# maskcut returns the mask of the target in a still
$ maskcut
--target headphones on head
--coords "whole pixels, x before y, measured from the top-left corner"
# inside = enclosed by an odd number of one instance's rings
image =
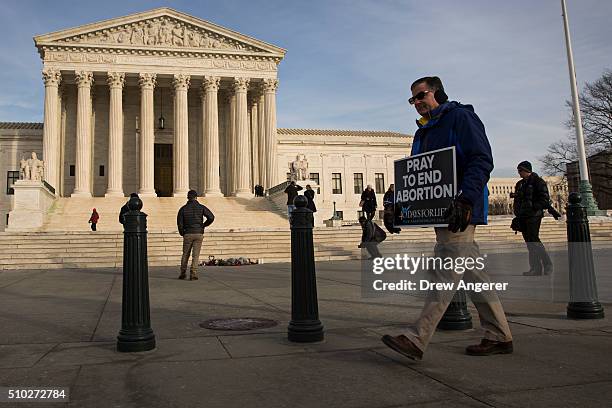
[[[439,77],[435,76],[434,75],[431,79],[431,80],[436,83],[440,86],[439,89],[434,92],[434,98],[438,104],[442,104],[446,102],[448,99],[448,95],[446,94],[442,85],[442,82]]]
[[[434,92],[434,98],[439,105],[440,103],[440,105],[444,103],[448,100],[448,96],[442,87]]]

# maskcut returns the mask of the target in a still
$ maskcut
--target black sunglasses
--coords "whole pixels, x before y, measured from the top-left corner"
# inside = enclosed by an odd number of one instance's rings
[[[427,91],[422,91],[418,93],[412,97],[408,99],[408,102],[412,105],[414,104],[416,100],[422,100],[427,94],[431,92],[432,91],[425,90]]]

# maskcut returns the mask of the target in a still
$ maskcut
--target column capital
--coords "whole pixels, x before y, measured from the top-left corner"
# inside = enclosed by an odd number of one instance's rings
[[[173,81],[173,85],[175,90],[177,91],[181,90],[183,91],[187,91],[190,85],[190,76],[185,74],[174,74]]]
[[[212,76],[204,76],[203,80],[202,89],[206,91],[212,91],[217,92],[219,89],[220,81],[220,77]]]
[[[152,89],[155,87],[156,83],[156,74],[154,73],[140,73],[139,76],[139,84],[142,89]]]
[[[273,78],[269,78],[263,80],[262,86],[265,93],[275,93],[278,87],[279,82],[278,79]]]
[[[45,68],[42,72],[42,77],[45,84],[45,86],[54,86],[58,87],[61,82],[61,72],[58,70],[49,68]]]
[[[232,85],[235,92],[247,92],[249,86],[250,80],[249,78],[241,77],[235,77]]]
[[[125,83],[125,73],[121,72],[108,72],[107,75],[107,83],[111,89],[113,88],[117,88],[122,89]]]
[[[75,79],[78,86],[79,87],[91,87],[94,81],[93,77],[93,73],[89,71],[76,71],[75,74]]]

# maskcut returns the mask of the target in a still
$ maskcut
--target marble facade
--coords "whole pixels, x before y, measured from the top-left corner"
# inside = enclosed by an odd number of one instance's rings
[[[282,49],[168,8],[161,8],[150,11],[35,37],[35,43],[43,61],[43,79],[45,85],[43,155],[48,166],[47,182],[58,190],[59,195],[80,197],[125,195],[126,191],[137,191],[144,196],[166,195],[184,196],[189,188],[195,188],[210,196],[248,196],[252,194],[253,174],[264,179],[265,187],[277,184],[276,163],[276,110],[277,68],[286,51]],[[172,157],[163,163],[165,173],[158,176],[156,153]],[[98,176],[107,174],[104,185],[100,185]]]

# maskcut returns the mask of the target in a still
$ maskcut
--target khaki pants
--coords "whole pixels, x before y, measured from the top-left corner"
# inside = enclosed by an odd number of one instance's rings
[[[421,351],[425,351],[439,323],[454,295],[455,291],[445,290],[430,290],[426,298],[424,307],[416,323],[404,333]],[[497,295],[494,291],[468,292],[478,312],[485,339],[497,341],[512,341],[512,335],[503,308]],[[475,225],[470,225],[464,232],[452,233],[445,228],[435,228],[436,238],[435,256],[444,258],[471,257],[476,258],[481,256],[478,246],[474,241]],[[466,270],[463,274],[459,274],[452,270],[437,269],[428,271],[427,279],[433,283],[454,282],[454,288],[462,278],[465,282],[491,282],[485,268],[481,270],[476,269]]]
[[[200,252],[203,240],[203,234],[185,234],[183,237],[183,252],[181,262],[181,273],[186,273],[187,268],[190,255],[191,253],[192,255],[191,274],[197,274],[199,261]]]

